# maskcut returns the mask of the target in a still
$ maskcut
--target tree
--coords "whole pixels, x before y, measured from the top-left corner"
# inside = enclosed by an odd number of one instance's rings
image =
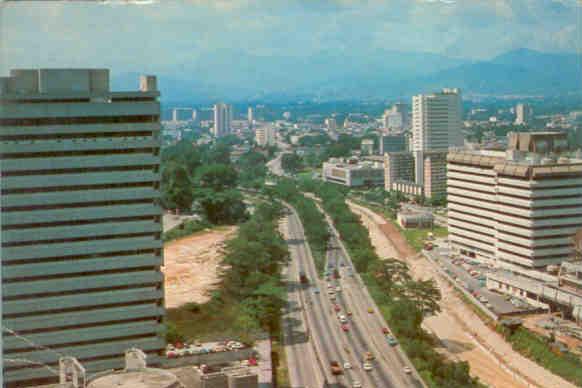
[[[237,183],[238,175],[236,171],[232,166],[223,164],[210,164],[212,165],[201,166],[197,171],[196,175],[197,185],[202,188],[209,188],[216,191],[219,191],[231,188],[236,187]]]
[[[296,173],[302,166],[302,162],[300,157],[294,153],[287,153],[282,156],[281,163],[281,167],[287,172],[292,173]]]
[[[217,191],[205,188],[202,188],[196,191],[196,201],[203,212],[208,221],[215,224],[234,224],[244,220],[246,217],[246,207],[243,201],[242,195],[239,191],[232,189]]]
[[[192,187],[189,175],[184,167],[175,163],[169,162],[163,170],[161,182],[162,200],[162,204],[165,208],[174,209],[178,209],[182,211],[188,211],[191,209],[193,198],[193,194]]]

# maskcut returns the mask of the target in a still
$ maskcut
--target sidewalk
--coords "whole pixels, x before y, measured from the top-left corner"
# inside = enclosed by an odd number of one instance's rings
[[[424,320],[423,325],[438,337],[445,348],[444,353],[453,359],[467,361],[471,367],[471,374],[478,377],[485,383],[493,387],[533,387],[537,386],[550,388],[575,386],[546,370],[513,350],[509,344],[498,334],[487,326],[483,322],[457,295],[450,284],[440,277],[436,269],[421,255],[403,257],[397,253],[403,249],[397,249],[386,231],[387,222],[382,217],[366,208],[352,203],[348,203],[353,212],[361,217],[364,224],[368,229],[373,243],[380,257],[392,257],[407,261],[415,278],[422,279],[434,279],[441,290],[442,296],[441,306],[442,312]]]

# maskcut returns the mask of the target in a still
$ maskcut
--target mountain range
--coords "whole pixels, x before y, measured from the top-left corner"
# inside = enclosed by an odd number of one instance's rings
[[[177,69],[166,69],[158,73],[158,82],[164,101],[189,101],[195,103],[207,103],[219,100],[232,101],[252,100],[259,101],[280,101],[302,99],[335,100],[366,99],[386,99],[403,97],[447,87],[460,87],[465,95],[505,96],[509,95],[552,96],[579,92],[582,84],[582,72],[580,56],[570,53],[544,53],[527,49],[517,49],[484,61],[475,61],[448,57],[436,54],[392,51],[372,51],[351,55],[345,52],[324,52],[305,58],[278,56],[259,57],[229,50],[217,51],[215,55],[183,64]],[[112,73],[113,88],[134,89],[139,75],[128,73],[116,74]]]

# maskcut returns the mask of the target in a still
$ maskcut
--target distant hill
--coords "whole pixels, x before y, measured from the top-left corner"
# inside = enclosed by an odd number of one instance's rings
[[[413,88],[418,90],[439,88],[445,86],[461,87],[466,93],[500,95],[517,94],[542,95],[555,95],[582,91],[582,69],[580,65],[580,58],[574,54],[561,54],[543,53],[526,49],[518,49],[498,56],[489,61],[470,63],[447,69],[425,77],[420,77],[409,82],[409,92]]]
[[[568,53],[544,53],[526,49],[513,50],[486,61],[470,61],[427,53],[359,49],[353,53],[341,53],[325,51],[314,54],[308,60],[282,56],[260,57],[230,50],[218,50],[211,58],[181,65],[179,69],[168,69],[158,74],[158,83],[165,101],[188,101],[203,103],[220,100],[231,101],[249,100],[278,101],[313,98],[324,100],[355,99],[382,99],[399,97],[437,90],[443,87],[460,87],[465,95],[474,94],[503,95],[544,95],[548,96],[582,91],[582,69],[577,55]],[[137,74],[113,74],[112,79],[113,87],[125,89],[137,87]]]

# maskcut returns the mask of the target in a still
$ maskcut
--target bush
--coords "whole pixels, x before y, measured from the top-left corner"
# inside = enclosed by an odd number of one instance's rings
[[[180,225],[162,234],[162,241],[167,242],[190,235],[208,228],[209,228],[213,225],[208,222],[203,220],[186,220]]]

